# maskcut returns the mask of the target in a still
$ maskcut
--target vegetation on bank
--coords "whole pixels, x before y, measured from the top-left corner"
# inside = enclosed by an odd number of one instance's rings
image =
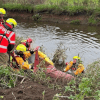
[[[40,13],[44,14],[42,13],[50,14],[65,15],[71,16],[80,15],[86,15],[91,17],[88,19],[88,23],[91,24],[98,24],[100,21],[100,0],[39,0],[39,3],[38,0],[12,0],[14,1],[10,0],[1,0],[0,3],[0,7],[2,7],[6,9],[6,10],[15,11],[24,11],[35,14],[39,13],[42,14]],[[75,25],[77,23],[76,21]]]
[[[13,68],[9,67],[10,66],[4,68],[4,66],[0,66],[0,87],[6,89],[4,88],[9,88],[16,87],[18,83],[19,84],[22,84],[24,80],[28,78],[29,79],[33,80],[33,82],[38,82],[36,83],[42,84],[46,86],[48,86],[48,88],[59,90],[60,92],[54,95],[53,100],[60,100],[62,98],[67,98],[71,100],[99,100],[100,98],[100,80],[99,82],[100,78],[100,61],[97,61],[87,67],[87,69],[85,73],[81,75],[77,76],[76,77],[75,79],[70,81],[71,82],[64,81],[66,80],[56,79],[56,80],[51,78],[45,74],[43,70],[45,70],[46,69],[41,69],[36,73],[38,74],[34,74],[33,71],[29,70],[25,71],[23,70],[15,71],[11,69]],[[4,97],[2,94],[1,96],[4,98]],[[44,93],[43,95],[45,95]]]

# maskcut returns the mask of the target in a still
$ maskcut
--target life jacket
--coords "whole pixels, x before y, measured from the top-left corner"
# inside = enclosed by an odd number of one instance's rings
[[[25,57],[28,58],[31,56],[30,52],[26,51],[28,52],[23,53],[23,55],[20,55],[19,52],[15,51],[12,53],[11,54],[12,59],[11,62],[11,67],[19,69],[21,67],[23,69],[29,69],[31,65],[26,62],[28,61],[26,61]]]
[[[10,64],[11,62],[11,67],[16,68],[20,69],[19,68],[19,66],[15,58],[17,55],[14,54],[14,52],[11,52],[10,55],[11,59]]]
[[[72,68],[71,66],[71,70],[75,71],[78,67],[79,66],[75,64],[77,63],[73,63]]]
[[[7,52],[7,48],[9,44],[10,44],[14,45],[15,43],[15,33],[6,29],[1,23],[0,25],[0,53],[6,53]]]
[[[12,25],[11,25],[6,22],[4,23],[2,23],[5,28],[10,31],[14,31],[11,29],[13,28]]]
[[[24,53],[22,56],[18,55],[17,56],[17,51],[13,51],[15,52],[11,52],[10,54],[12,58],[11,63],[12,63],[12,67],[17,68],[19,69],[20,65],[18,63],[16,59],[16,57],[22,57],[24,61],[26,60],[25,57]]]

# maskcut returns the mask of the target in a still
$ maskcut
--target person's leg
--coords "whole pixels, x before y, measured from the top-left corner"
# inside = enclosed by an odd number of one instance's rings
[[[8,63],[9,57],[7,53],[0,53],[0,66],[5,65],[9,64]]]

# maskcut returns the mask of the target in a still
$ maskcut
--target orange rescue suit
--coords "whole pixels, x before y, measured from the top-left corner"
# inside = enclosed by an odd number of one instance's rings
[[[83,72],[85,68],[84,68],[83,64],[78,64],[78,66],[76,70],[75,72],[74,70],[74,74],[77,75]],[[64,72],[66,72],[71,69],[73,65],[73,61],[70,61],[69,63],[64,70]]]
[[[21,69],[25,69],[24,70],[32,68],[31,67],[31,65],[27,63],[29,62],[24,61],[22,57],[18,56],[15,57],[15,58],[18,64],[19,66],[20,64]],[[22,53],[25,55],[25,58],[29,58],[31,55],[30,51],[27,51],[25,52]]]

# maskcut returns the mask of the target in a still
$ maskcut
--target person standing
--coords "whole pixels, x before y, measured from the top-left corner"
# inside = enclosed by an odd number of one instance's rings
[[[0,24],[4,23],[4,19],[3,18],[6,13],[5,9],[1,8],[0,9]]]
[[[0,24],[0,65],[6,64],[6,66],[9,59],[9,57],[7,53],[11,53],[9,52],[14,48],[15,42],[15,32],[11,31],[6,29],[3,24]],[[16,20],[12,18],[8,18],[6,21],[7,24],[5,25],[9,25],[8,26],[10,30],[11,29],[12,29],[17,26],[17,24]],[[11,27],[9,27],[9,26],[13,26]]]

